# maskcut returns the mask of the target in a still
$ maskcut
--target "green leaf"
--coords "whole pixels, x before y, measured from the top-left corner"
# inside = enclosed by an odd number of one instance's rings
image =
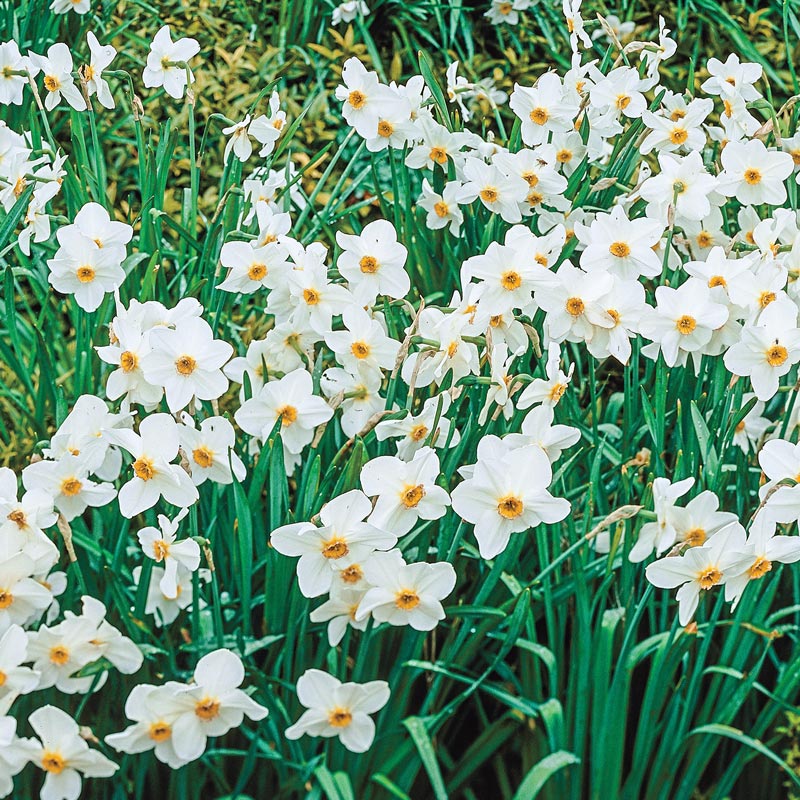
[[[527,774],[514,795],[512,800],[532,800],[537,797],[544,785],[551,776],[560,770],[568,766],[580,763],[580,759],[572,753],[562,750],[548,755],[534,766]]]
[[[448,800],[448,796],[433,746],[424,719],[419,717],[409,717],[402,721],[410,734],[431,782],[436,800]]]

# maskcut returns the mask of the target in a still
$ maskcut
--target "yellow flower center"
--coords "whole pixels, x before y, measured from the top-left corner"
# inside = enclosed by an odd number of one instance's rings
[[[406,485],[400,493],[400,498],[403,505],[407,508],[413,508],[417,506],[426,493],[423,484],[417,485]]]
[[[439,146],[435,146],[431,148],[429,154],[429,158],[433,161],[437,163],[442,164],[446,163],[447,159],[447,153],[445,149]]]
[[[331,727],[342,728],[349,726],[352,721],[352,714],[347,708],[336,706],[329,711],[328,716],[328,722]]]
[[[697,323],[695,318],[688,315],[682,315],[676,322],[676,328],[681,335],[690,335],[696,328]]]
[[[574,317],[577,317],[584,313],[585,305],[582,299],[577,297],[571,297],[566,301],[565,310]]]
[[[362,341],[352,342],[351,349],[352,354],[358,359],[363,359],[368,357],[371,351],[370,345]]]
[[[557,152],[556,156],[556,160],[560,163],[565,164],[570,162],[573,158],[573,154],[571,150],[565,148]]]
[[[46,750],[41,757],[41,765],[44,770],[50,773],[57,775],[61,773],[67,766],[67,762],[59,752]]]
[[[303,289],[303,298],[307,305],[314,305],[318,304],[320,300],[320,296],[318,292],[314,289],[310,288]]]
[[[214,452],[205,446],[200,446],[192,451],[192,455],[193,461],[203,468],[208,468],[213,464]]]
[[[766,360],[769,365],[773,367],[777,367],[783,365],[788,358],[788,351],[783,345],[775,344],[766,351]]]
[[[409,433],[409,437],[414,441],[418,442],[424,439],[428,432],[428,427],[422,423],[418,423],[412,427]]]
[[[147,481],[152,479],[155,477],[156,473],[152,460],[144,456],[134,460],[133,468],[135,474],[140,480]]]
[[[761,308],[764,308],[771,303],[776,300],[776,293],[769,291],[765,291],[760,294],[759,299],[759,304]]]
[[[184,376],[191,375],[195,370],[197,366],[196,360],[191,355],[183,354],[175,360],[175,366],[178,373]]]
[[[341,558],[345,556],[349,553],[349,548],[345,539],[340,537],[335,536],[330,539],[322,543],[321,552],[324,558],[333,560]]]
[[[522,283],[522,279],[518,272],[514,271],[507,271],[502,274],[500,282],[502,286],[505,290],[512,291],[518,289]]]
[[[81,481],[74,477],[67,477],[61,483],[61,493],[66,496],[74,496],[80,493],[82,489],[82,485]]]
[[[626,109],[631,101],[631,97],[628,95],[621,94],[617,96],[615,104],[617,109],[622,110]]]
[[[687,141],[688,136],[688,132],[683,127],[677,127],[672,129],[669,136],[671,142],[676,145],[680,145]]]
[[[124,351],[120,356],[120,366],[124,373],[129,373],[135,370],[138,366],[138,356],[134,353],[130,351]]]
[[[727,283],[724,277],[717,275],[711,277],[708,282],[709,288],[714,288],[719,286],[726,287]]]
[[[448,204],[443,201],[439,201],[434,204],[433,209],[437,216],[441,218],[445,218],[449,213],[449,208]]]
[[[363,577],[363,572],[358,564],[353,564],[340,571],[340,576],[342,581],[347,584],[357,584]]]
[[[248,278],[253,281],[261,281],[267,276],[267,266],[262,263],[253,263],[248,270]]]
[[[88,283],[93,281],[95,277],[95,271],[90,265],[81,265],[76,271],[76,276],[81,283]]]
[[[480,191],[480,196],[485,203],[495,203],[499,198],[499,192],[496,188],[492,187],[486,187]]]
[[[745,170],[743,177],[746,183],[750,185],[754,185],[758,184],[762,180],[762,176],[760,171],[754,168],[749,168]]]
[[[549,118],[549,114],[548,110],[542,107],[535,107],[530,113],[530,118],[532,122],[540,126],[545,124]]]
[[[205,697],[195,704],[195,713],[198,718],[205,721],[209,721],[215,718],[219,715],[220,707],[220,702],[215,698],[209,697]]]
[[[394,126],[389,122],[385,120],[379,120],[377,127],[377,132],[380,137],[384,138],[388,138],[393,134],[394,130]]]
[[[0,589],[0,610],[8,608],[13,604],[14,600],[14,596],[9,590],[5,589]]]
[[[297,419],[297,409],[290,405],[286,405],[277,410],[278,417],[281,417],[283,427],[290,425]]]
[[[5,673],[1,671],[0,672],[0,687],[1,687],[6,683],[7,677]]]
[[[697,580],[701,589],[708,590],[722,581],[723,575],[721,571],[714,566],[710,566],[697,575]]]
[[[506,519],[513,519],[518,517],[523,513],[524,507],[522,500],[518,497],[514,495],[507,495],[499,499],[497,506],[497,510],[500,515]]]
[[[675,109],[670,116],[670,121],[677,121],[686,117],[687,112],[681,109]]]
[[[15,523],[21,529],[27,528],[27,521],[26,516],[22,510],[18,509],[11,512],[7,515],[7,519]]]
[[[714,240],[713,236],[710,232],[706,231],[701,231],[696,237],[697,244],[701,248],[708,248],[713,244]]]
[[[44,85],[46,89],[50,92],[54,92],[58,91],[61,85],[60,81],[56,76],[50,75],[46,75],[44,78]]]
[[[59,666],[65,665],[70,660],[70,654],[69,649],[65,646],[61,644],[52,647],[49,652],[49,660],[53,663]]]
[[[366,255],[361,258],[359,262],[359,266],[362,273],[367,274],[373,274],[377,272],[379,268],[378,261],[374,256]]]
[[[701,546],[706,540],[707,537],[705,529],[701,528],[693,528],[686,533],[685,542],[689,547]]]
[[[348,100],[349,104],[356,110],[363,108],[367,101],[367,97],[360,90],[354,90],[349,93]]]
[[[748,574],[751,580],[756,580],[761,578],[772,569],[772,562],[760,555],[748,571]]]
[[[420,605],[421,600],[416,590],[404,588],[397,592],[395,598],[395,606],[402,610],[409,611]]]
[[[170,552],[170,545],[166,542],[157,538],[153,543],[154,560],[160,563],[168,557]]]
[[[154,741],[161,742],[168,740],[171,736],[171,726],[165,722],[160,720],[150,724],[148,731],[149,738]]]
[[[618,311],[614,309],[607,309],[606,312],[612,319],[614,321],[615,327],[619,323],[620,319],[620,315]]]
[[[629,245],[626,242],[619,241],[612,243],[609,247],[609,252],[614,256],[620,258],[624,258],[630,255],[631,249]]]

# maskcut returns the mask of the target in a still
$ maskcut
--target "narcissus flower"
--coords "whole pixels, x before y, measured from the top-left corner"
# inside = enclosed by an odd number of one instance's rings
[[[40,739],[32,739],[29,760],[46,773],[41,796],[43,800],[78,800],[82,791],[81,774],[85,777],[111,777],[119,767],[99,752],[90,748],[82,736],[77,722],[63,711],[51,705],[46,705],[35,710],[28,719],[31,726]]]
[[[352,752],[361,753],[369,749],[375,737],[375,725],[370,716],[385,706],[390,696],[389,685],[384,681],[373,681],[363,684],[343,683],[328,673],[315,669],[308,669],[297,681],[298,700],[307,709],[296,722],[285,731],[286,738],[292,740],[298,739],[304,735],[327,737],[338,736],[343,745]]]
[[[75,82],[72,74],[74,69],[72,57],[68,45],[59,42],[50,46],[46,56],[33,53],[29,56],[32,66],[43,74],[44,86],[47,93],[44,102],[45,108],[49,111],[55,108],[60,102],[63,97],[71,107],[78,111],[86,110],[86,102]]]
[[[449,562],[423,562],[406,564],[399,551],[393,550],[386,553],[377,553],[365,564],[364,573],[366,579],[371,586],[361,601],[355,616],[356,620],[363,620],[371,614],[376,622],[385,622],[397,626],[409,625],[416,630],[425,631],[434,629],[445,616],[441,601],[453,592],[456,581],[456,572]]]
[[[237,655],[226,649],[218,649],[204,656],[198,662],[193,675],[193,683],[176,690],[172,697],[164,697],[162,707],[165,714],[178,713],[171,728],[173,747],[176,755],[185,761],[191,761],[200,757],[204,751],[209,737],[218,737],[241,725],[245,717],[257,721],[267,717],[268,709],[257,703],[240,687],[245,677],[244,665]]]
[[[311,375],[305,369],[297,369],[276,381],[272,381],[263,386],[257,395],[243,403],[233,417],[242,430],[264,441],[280,419],[280,433],[284,446],[289,453],[298,454],[312,441],[315,427],[328,421],[333,415],[333,409],[321,398],[314,395]]]
[[[183,97],[188,83],[194,82],[194,77],[187,64],[200,50],[200,44],[193,38],[182,38],[172,42],[169,25],[164,25],[157,33],[151,43],[146,65],[142,76],[145,87],[150,88],[163,87],[167,94],[176,99]]]
[[[142,357],[141,365],[146,380],[151,384],[164,387],[168,406],[173,413],[182,409],[194,398],[201,400],[213,400],[221,396],[228,388],[228,381],[221,369],[233,354],[233,347],[226,342],[216,339],[209,324],[201,318],[191,318],[182,321],[173,329],[161,327],[151,330],[149,336],[150,351]]]
[[[431,447],[423,447],[415,453],[411,460],[405,461],[393,456],[380,456],[371,460],[361,469],[361,486],[368,496],[377,497],[370,519],[371,524],[400,536],[409,532],[418,519],[437,519],[443,516],[451,501],[446,490],[435,483],[440,474],[439,458]]]
[[[781,151],[768,150],[762,141],[755,139],[745,143],[739,142],[731,142],[722,150],[721,159],[723,170],[718,179],[718,191],[727,196],[734,196],[743,204],[757,205],[763,203],[779,206],[786,201],[786,189],[783,182],[793,173],[794,165],[791,155]]]
[[[137,537],[145,555],[157,562],[163,564],[164,574],[160,580],[159,587],[166,598],[171,599],[177,597],[178,592],[177,575],[180,564],[190,572],[194,572],[199,567],[201,555],[198,543],[190,538],[176,541],[176,534],[180,521],[188,514],[188,509],[184,509],[172,520],[162,514],[158,515],[159,528],[148,526],[138,532]]]
[[[119,503],[121,515],[130,518],[154,506],[162,495],[166,501],[180,508],[185,508],[197,501],[199,495],[189,475],[178,465],[171,463],[178,454],[179,446],[178,425],[168,414],[159,413],[148,416],[140,422],[138,435],[130,430],[117,430],[109,434],[117,444],[133,455],[132,478],[119,490]]]
[[[679,587],[677,594],[679,605],[679,623],[686,626],[693,617],[699,602],[700,594],[739,576],[752,566],[752,561],[744,550],[744,532],[740,525],[732,525],[727,529],[716,534],[704,545],[688,549],[684,555],[679,557],[667,557],[649,564],[645,571],[648,581],[657,587],[671,589]]]
[[[388,532],[365,520],[372,510],[372,505],[364,493],[358,490],[352,490],[324,504],[319,515],[322,525],[318,527],[309,522],[292,523],[275,529],[270,536],[271,545],[281,554],[300,558],[297,565],[297,573],[300,590],[305,597],[315,597],[329,591],[334,579],[334,570],[345,570],[349,565],[361,563],[375,550],[388,550],[396,544],[397,538],[395,532]]]
[[[452,493],[453,510],[464,520],[474,524],[481,557],[488,559],[494,558],[505,550],[512,534],[526,531],[542,523],[553,524],[565,518],[571,509],[568,500],[554,496],[547,490],[552,478],[550,461],[541,448],[534,444],[511,451],[503,458],[481,458],[480,448],[472,477],[456,486]]]

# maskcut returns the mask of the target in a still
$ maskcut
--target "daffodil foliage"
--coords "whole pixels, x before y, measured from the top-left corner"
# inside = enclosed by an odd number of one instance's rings
[[[279,36],[296,30],[285,9],[347,29],[339,55],[310,38],[285,50],[315,66],[317,78],[299,88],[290,62],[253,77],[247,93],[209,111],[201,96],[215,57],[214,27],[197,39],[171,19],[128,24],[88,0],[4,10],[5,40],[0,45],[0,265],[4,274],[0,336],[0,576],[0,798],[325,798],[329,800],[595,798],[797,797],[796,730],[779,725],[798,700],[800,515],[800,250],[798,109],[774,67],[739,51],[688,60],[664,18],[653,25],[581,8],[580,0],[494,0],[470,11],[453,2],[430,8],[391,3],[281,4]],[[477,70],[470,24],[504,41],[536,16],[552,47],[541,68],[505,89]],[[380,28],[414,18],[423,44],[445,33],[455,49],[381,63]]]

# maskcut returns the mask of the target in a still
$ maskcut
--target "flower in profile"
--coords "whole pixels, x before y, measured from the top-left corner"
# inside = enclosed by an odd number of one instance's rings
[[[13,39],[9,41],[0,43],[0,105],[21,105],[24,88],[27,82],[27,76],[31,67],[28,57],[21,55],[18,45]]]
[[[330,738],[336,736],[349,751],[359,753],[365,752],[371,747],[375,734],[375,725],[370,716],[385,706],[390,696],[389,684],[380,680],[359,684],[351,682],[343,683],[328,673],[315,669],[308,669],[297,681],[298,700],[307,709],[296,722],[285,731],[286,739],[294,740],[306,735]]]
[[[347,0],[339,4],[333,11],[331,24],[336,25],[352,22],[359,16],[364,17],[370,14],[369,8],[364,0]]]
[[[94,34],[90,30],[87,35],[90,52],[90,59],[88,64],[83,67],[82,74],[89,96],[96,95],[101,105],[108,109],[112,109],[116,106],[107,82],[102,76],[102,72],[110,65],[117,53],[116,49],[111,45],[101,45]]]
[[[200,44],[194,38],[182,38],[172,42],[169,25],[164,25],[156,34],[151,44],[146,66],[143,72],[143,81],[146,88],[163,87],[167,94],[176,99],[183,97],[188,83],[194,82],[194,77],[188,66],[188,61],[200,51]]]

